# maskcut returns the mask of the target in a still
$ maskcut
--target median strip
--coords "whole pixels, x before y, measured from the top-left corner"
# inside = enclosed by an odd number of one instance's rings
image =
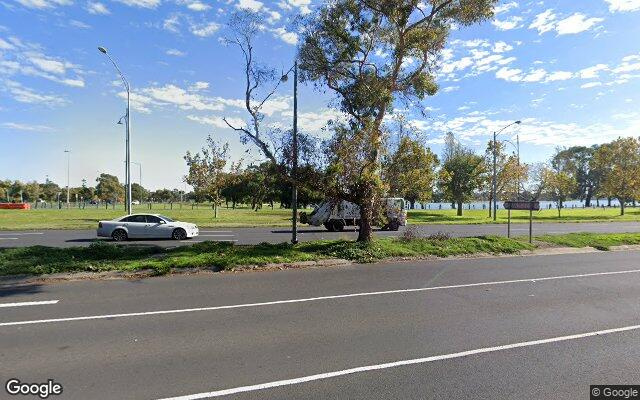
[[[293,299],[231,305],[155,311],[101,315],[48,319],[8,322],[0,323],[0,327],[63,322],[109,319],[132,317],[199,312],[260,307],[287,304],[362,297],[414,293],[441,290],[502,285],[507,284],[528,283],[577,278],[583,278],[607,276],[640,273],[640,269],[594,273],[520,279],[441,286],[417,288],[389,290],[385,291],[365,292],[297,299]]]

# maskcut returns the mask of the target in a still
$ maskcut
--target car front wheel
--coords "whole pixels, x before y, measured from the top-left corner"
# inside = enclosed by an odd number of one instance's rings
[[[118,229],[114,231],[111,236],[113,240],[118,242],[125,241],[128,239],[128,235],[127,234],[124,230],[120,229]]]
[[[185,230],[181,228],[178,228],[174,230],[172,234],[172,238],[175,240],[185,240],[187,237],[186,231]]]

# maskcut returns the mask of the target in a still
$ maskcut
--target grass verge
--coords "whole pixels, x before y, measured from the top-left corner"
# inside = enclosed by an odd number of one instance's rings
[[[607,251],[613,246],[640,244],[640,233],[622,233],[608,234],[586,233],[572,233],[561,235],[549,235],[537,236],[536,240],[561,246],[572,247],[593,247],[600,250]]]
[[[173,268],[215,268],[231,270],[239,266],[253,265],[262,266],[273,263],[287,263],[335,258],[347,259],[356,262],[372,262],[395,257],[418,257],[435,256],[442,257],[483,253],[500,254],[514,254],[534,247],[521,241],[493,236],[467,238],[444,238],[440,237],[409,239],[380,238],[368,244],[346,241],[316,241],[297,244],[263,244],[247,246],[216,242],[205,242],[177,248],[165,249],[153,246],[129,246],[98,242],[87,247],[55,248],[39,246],[20,248],[0,249],[0,275],[14,275],[19,274],[36,275],[50,273],[92,271],[96,272],[113,270],[128,271],[151,269],[157,274],[166,274]]]

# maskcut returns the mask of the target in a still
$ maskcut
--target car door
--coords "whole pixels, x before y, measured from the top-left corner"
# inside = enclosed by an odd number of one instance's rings
[[[147,215],[146,218],[149,237],[158,238],[170,238],[172,233],[172,228],[168,227],[168,224],[162,219],[156,216],[152,215]]]
[[[129,238],[143,238],[147,237],[147,223],[146,219],[144,215],[133,215],[128,217],[123,220],[123,224],[127,229]]]

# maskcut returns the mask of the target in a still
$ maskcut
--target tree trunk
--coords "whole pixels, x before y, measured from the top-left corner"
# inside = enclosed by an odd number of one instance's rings
[[[610,197],[607,198],[608,203],[607,206],[610,207],[611,207],[612,198]]]
[[[562,201],[560,200],[559,199],[557,203],[558,205],[558,218],[562,218],[561,217]]]
[[[625,203],[624,199],[620,199],[619,202],[620,200],[620,205],[621,211],[620,215],[623,216],[625,215]]]
[[[463,214],[463,203],[462,201],[458,201],[457,204],[457,216],[462,216]]]
[[[412,211],[414,208],[415,210],[415,200],[411,200],[410,203]]]
[[[360,227],[357,240],[359,242],[369,242],[372,240],[373,206],[373,199],[364,200],[363,204],[360,204]]]
[[[492,218],[492,200],[493,200],[491,195],[489,195],[489,208],[488,206],[489,212],[489,218]]]
[[[590,207],[591,205],[592,198],[593,194],[592,194],[591,190],[588,190],[585,199],[585,207]]]

